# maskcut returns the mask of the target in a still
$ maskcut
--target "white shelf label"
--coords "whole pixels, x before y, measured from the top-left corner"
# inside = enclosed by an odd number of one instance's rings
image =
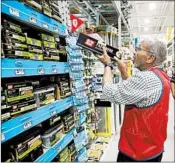
[[[53,26],[53,31],[56,32],[58,32],[58,28],[54,27]]]
[[[37,22],[36,18],[32,17],[31,16],[29,20],[31,20],[29,21],[35,24],[37,23]]]
[[[39,68],[38,70],[38,74],[45,74],[45,72],[44,68]]]
[[[43,27],[48,29],[48,24],[47,23],[43,23]]]
[[[4,141],[5,140],[5,136],[2,132],[1,137],[1,141]]]
[[[24,125],[24,129],[27,129],[32,126],[32,122],[30,120],[28,123],[27,121]]]
[[[56,110],[52,110],[54,111],[51,111],[50,115],[51,113],[51,117],[52,116],[56,114]]]
[[[15,72],[16,75],[24,75],[24,69],[16,69]]]
[[[52,68],[52,72],[55,73],[57,73],[57,69],[56,68]]]
[[[10,14],[14,15],[18,17],[19,17],[19,11],[13,8],[9,8]]]

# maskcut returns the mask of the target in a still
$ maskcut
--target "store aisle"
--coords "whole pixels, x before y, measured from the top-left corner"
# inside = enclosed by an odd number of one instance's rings
[[[170,100],[169,117],[167,133],[167,139],[165,143],[165,151],[163,155],[162,161],[174,161],[174,138],[175,140],[174,133],[174,102],[175,102],[172,96],[171,96]],[[116,161],[118,152],[118,146],[119,134],[113,136],[112,137],[107,149],[101,159],[101,161]]]

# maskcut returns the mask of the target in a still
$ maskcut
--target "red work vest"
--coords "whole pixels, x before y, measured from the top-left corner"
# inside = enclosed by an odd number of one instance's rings
[[[161,79],[163,86],[162,94],[158,102],[154,104],[151,106],[143,108],[133,107],[128,108],[127,106],[125,107],[124,118],[123,123],[121,129],[119,145],[119,150],[128,156],[136,160],[146,160],[154,157],[162,152],[163,152],[164,144],[165,141],[167,136],[167,129],[168,115],[169,105],[170,85],[169,78],[164,71],[154,68],[153,68],[149,71],[152,71]]]

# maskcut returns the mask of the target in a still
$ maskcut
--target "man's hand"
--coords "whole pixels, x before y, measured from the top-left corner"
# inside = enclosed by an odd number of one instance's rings
[[[100,56],[100,55],[95,56],[100,59],[99,60],[104,64],[108,64],[111,63],[111,60],[106,51],[106,49],[107,48],[103,47],[103,55]]]
[[[127,71],[127,67],[126,67],[125,63],[121,62],[123,61],[121,60],[116,57],[114,57],[114,59],[116,62],[118,68],[121,73],[123,81],[124,79],[125,81],[128,77]]]

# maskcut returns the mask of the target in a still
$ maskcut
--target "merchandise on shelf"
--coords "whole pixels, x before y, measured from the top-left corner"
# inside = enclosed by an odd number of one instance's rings
[[[64,125],[64,132],[67,133],[68,132],[75,126],[74,117],[72,114],[68,113],[67,113],[62,116],[62,120]]]
[[[40,0],[21,0],[22,2],[31,7],[41,12],[42,10],[42,4]]]
[[[62,138],[63,134],[63,127],[64,127],[61,121],[59,124],[51,128],[45,132],[44,133],[41,137],[44,149],[47,149],[51,147],[52,146]]]
[[[37,104],[37,107],[40,107],[48,104],[54,102],[56,98],[55,89],[55,85],[51,86],[48,86],[41,88],[35,90],[34,93]]]
[[[52,11],[52,18],[53,18],[61,23],[62,23],[61,14],[60,16],[58,4],[60,2],[56,1],[49,1]]]
[[[51,7],[49,1],[50,0],[43,0],[41,1],[42,5],[42,12],[46,15],[50,17],[52,17],[52,12]]]
[[[40,148],[42,144],[40,132],[40,127],[36,127],[22,134],[17,137],[16,136],[12,142],[11,141],[10,148],[14,156],[16,161],[23,161],[24,158],[28,156],[32,152],[38,148]]]

